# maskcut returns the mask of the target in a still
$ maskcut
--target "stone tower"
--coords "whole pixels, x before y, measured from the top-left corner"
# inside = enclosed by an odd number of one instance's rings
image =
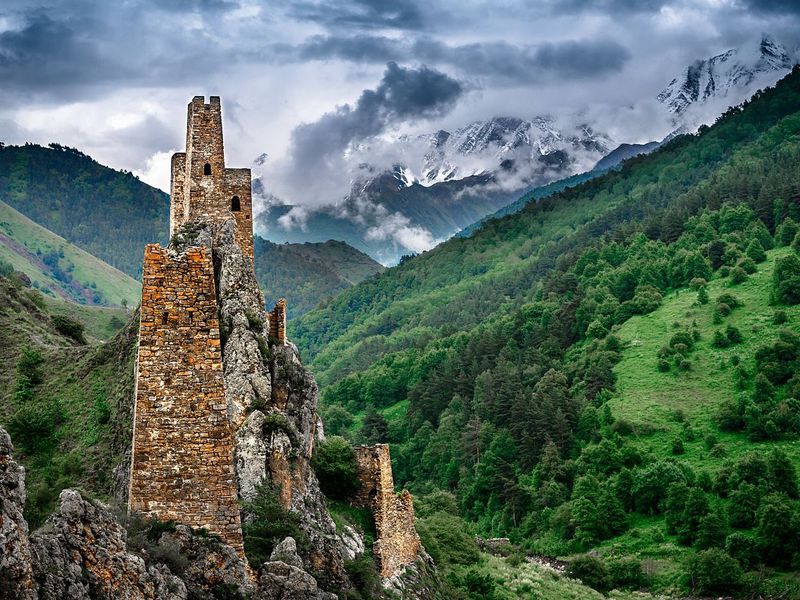
[[[183,249],[150,244],[145,249],[136,378],[131,471],[129,490],[129,510],[151,517],[209,530],[244,556],[234,456],[234,438],[226,395],[217,285],[211,247],[200,243]],[[212,96],[207,104],[200,95],[188,105],[186,152],[172,156],[170,238],[186,223],[225,227],[233,219],[235,241],[251,270],[253,254],[251,185],[250,169],[225,169],[220,99]],[[277,331],[281,344],[285,339],[283,326]]]
[[[211,96],[207,104],[203,96],[195,96],[188,106],[186,146],[186,152],[173,154],[171,173],[170,237],[174,234],[181,225],[187,222],[220,223],[234,217],[236,224],[236,239],[245,255],[253,259],[253,242],[251,172],[248,168],[234,169],[225,167],[221,106],[219,96]]]

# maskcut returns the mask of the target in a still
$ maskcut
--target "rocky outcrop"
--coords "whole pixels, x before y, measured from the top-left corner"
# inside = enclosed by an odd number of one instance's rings
[[[319,589],[315,580],[303,570],[304,564],[297,552],[296,543],[292,537],[288,537],[274,547],[270,560],[262,565],[259,581],[259,598],[266,600],[336,600],[336,595]]]
[[[254,272],[251,258],[244,256],[235,238],[235,224],[231,219],[215,229],[213,249],[220,321],[224,344],[223,360],[226,397],[231,424],[236,430],[241,426],[250,409],[268,406],[272,395],[270,371],[267,363],[268,353],[269,319],[263,308],[263,300]]]
[[[86,500],[75,490],[63,490],[60,496],[59,508],[48,520],[43,528],[31,537],[33,553],[32,564],[39,600],[87,600],[97,598],[110,598],[130,600],[185,600],[187,586],[164,565],[147,565],[143,558],[127,551],[125,530],[107,509],[98,503]]]
[[[12,456],[13,448],[10,437],[6,431],[0,428],[0,598],[17,598],[21,600],[32,600],[36,598],[33,579],[31,555],[28,527],[22,513],[25,501],[25,469],[15,462]]]
[[[236,241],[234,223],[229,221],[220,225],[206,227],[211,235],[223,344],[224,378],[228,411],[235,434],[235,456],[240,498],[248,500],[253,498],[260,484],[268,482],[278,488],[282,505],[300,516],[301,526],[309,537],[311,549],[306,557],[306,566],[327,586],[340,589],[349,585],[345,571],[340,541],[311,466],[311,460],[320,422],[317,411],[318,391],[313,376],[301,363],[298,350],[291,342],[270,338],[270,319],[275,317],[264,310],[262,296],[249,258],[243,255]]]

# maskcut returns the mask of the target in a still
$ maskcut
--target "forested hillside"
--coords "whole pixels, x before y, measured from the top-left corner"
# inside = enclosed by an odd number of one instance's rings
[[[525,206],[519,213],[488,222],[469,238],[457,238],[346,291],[327,306],[293,321],[289,334],[306,353],[323,388],[326,429],[361,441],[393,443],[396,479],[418,493],[453,492],[460,513],[483,534],[508,535],[529,549],[563,557],[599,548],[600,554],[577,562],[599,590],[612,584],[610,557],[618,575],[620,557],[630,557],[631,585],[694,593],[797,597],[797,540],[800,535],[796,442],[800,429],[800,313],[800,236],[800,69],[694,135],[676,138],[653,154],[630,160],[620,169]]]
[[[140,296],[140,284],[129,276],[32,221],[0,200],[0,273],[7,273],[12,269],[24,274],[32,286],[42,291],[45,296],[88,305],[123,306],[136,306]]]
[[[376,273],[383,271],[384,267],[365,254],[343,242],[331,240],[318,243],[288,244],[275,244],[256,236],[254,249],[256,274],[268,306],[272,306],[279,297],[287,298],[289,318],[299,316],[318,306],[320,302],[327,301],[340,292]]]
[[[28,144],[22,146],[0,146],[0,199],[32,220],[136,279],[140,278],[143,248],[146,243],[166,242],[168,226],[168,195],[141,182],[132,173],[116,171],[100,164],[78,150],[55,144],[46,147]]]

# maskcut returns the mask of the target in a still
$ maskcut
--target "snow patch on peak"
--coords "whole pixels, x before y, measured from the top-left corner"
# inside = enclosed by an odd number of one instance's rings
[[[669,111],[677,116],[687,111],[690,107],[710,103],[719,99],[728,99],[728,103],[738,104],[754,92],[756,86],[771,84],[794,65],[796,60],[785,47],[765,33],[757,47],[734,48],[712,57],[695,61],[685,69],[684,73],[673,79],[662,92],[658,94],[657,100],[666,106]]]

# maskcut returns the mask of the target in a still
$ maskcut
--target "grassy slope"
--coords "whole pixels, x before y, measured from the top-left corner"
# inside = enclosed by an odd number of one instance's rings
[[[664,458],[672,456],[672,442],[682,438],[686,452],[677,458],[688,463],[698,472],[707,471],[713,477],[724,462],[753,451],[765,454],[774,448],[780,448],[790,456],[800,472],[800,444],[795,440],[756,442],[749,440],[744,433],[722,433],[712,420],[723,401],[752,392],[736,390],[731,358],[738,355],[749,372],[755,372],[754,354],[759,347],[774,344],[780,327],[772,325],[772,316],[776,309],[768,304],[775,259],[791,251],[784,248],[768,252],[768,260],[758,265],[758,271],[742,284],[732,286],[728,279],[714,279],[708,285],[710,304],[698,305],[696,292],[685,288],[668,295],[659,309],[647,315],[632,317],[616,332],[626,347],[614,371],[618,378],[616,395],[609,403],[614,417],[632,422],[639,432],[632,441],[642,450]],[[657,585],[669,585],[680,572],[680,562],[696,550],[683,546],[665,532],[664,516],[635,516],[628,532],[603,544],[603,552],[633,554],[650,561],[655,572]],[[675,323],[685,330],[695,320],[702,335],[691,354],[692,368],[690,372],[659,372],[656,366],[658,349],[667,343],[676,330]],[[744,303],[718,325],[714,325],[712,319],[714,299],[722,293],[731,293]],[[711,346],[713,332],[732,324],[742,332],[745,340],[740,344],[722,349]],[[800,331],[800,304],[792,307],[780,307],[790,317],[784,327]],[[726,456],[712,457],[703,440],[710,433],[726,448]],[[695,432],[694,441],[688,441],[684,432],[684,419]]]
[[[144,244],[152,242],[166,242],[168,227],[168,195],[140,181],[130,173],[117,171],[102,165],[81,152],[54,144],[47,148],[32,144],[21,146],[7,146],[0,148],[0,199],[36,222],[133,277],[140,277]]]
[[[100,292],[105,303],[118,306],[124,301],[133,306],[137,303],[140,293],[140,284],[132,278],[34,222],[5,203],[0,203],[0,258],[12,264],[15,269],[24,273],[50,296],[91,304],[95,290]],[[50,268],[41,261],[41,254],[63,250],[64,256],[59,262],[59,267],[72,276],[72,282],[67,283],[57,280]],[[68,272],[69,264],[74,268]]]
[[[35,349],[42,357],[43,382],[34,388],[33,407],[45,407],[58,403],[63,416],[52,433],[55,445],[52,450],[26,455],[20,444],[16,443],[16,456],[27,467],[28,511],[35,525],[52,510],[56,497],[62,488],[76,485],[100,497],[109,497],[113,468],[121,459],[120,453],[129,438],[133,387],[133,363],[138,320],[134,319],[107,342],[81,346],[59,334],[52,325],[50,315],[63,310],[87,324],[87,332],[100,328],[109,314],[108,309],[82,307],[69,303],[47,303],[36,290],[16,287],[0,276],[0,424],[7,426],[11,415],[21,407],[14,398],[17,359],[25,348]]]

